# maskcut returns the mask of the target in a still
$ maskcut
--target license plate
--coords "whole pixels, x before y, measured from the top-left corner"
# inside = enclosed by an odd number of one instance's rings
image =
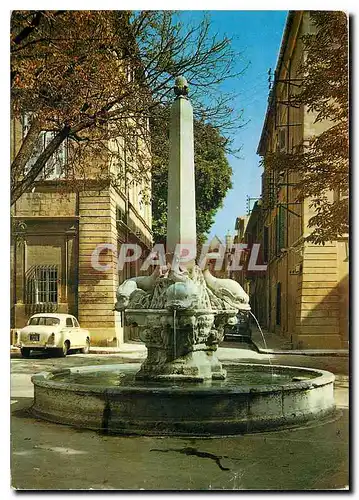
[[[29,339],[30,337],[30,341],[39,341],[40,335],[38,334],[30,334]]]

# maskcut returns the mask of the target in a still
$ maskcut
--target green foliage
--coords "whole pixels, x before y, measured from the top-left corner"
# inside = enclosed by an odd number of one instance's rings
[[[206,236],[210,229],[217,211],[222,205],[223,200],[227,192],[232,186],[231,180],[232,170],[225,155],[227,142],[212,125],[199,120],[194,120],[195,177],[196,187],[196,219],[198,244],[204,243]],[[167,107],[161,109],[151,121],[151,129],[153,164],[152,179],[152,206],[154,241],[165,241],[166,235],[167,213],[167,183],[168,177],[169,143],[168,125],[169,121],[169,111]]]
[[[290,153],[269,153],[264,159],[264,167],[282,172],[296,172],[300,183],[296,185],[298,201],[310,197],[310,205],[316,213],[309,221],[309,226],[313,230],[308,240],[318,244],[334,240],[339,236],[349,232],[348,212],[349,206],[349,141],[348,118],[349,113],[348,96],[348,31],[346,14],[341,12],[311,11],[310,16],[315,31],[302,37],[306,57],[302,65],[303,81],[299,91],[293,98],[298,104],[306,106],[307,110],[316,114],[315,122],[327,122],[328,126],[324,132],[312,138],[298,150]]]

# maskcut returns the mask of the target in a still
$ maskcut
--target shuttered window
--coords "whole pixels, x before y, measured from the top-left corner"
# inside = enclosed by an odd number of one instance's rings
[[[264,172],[264,177],[263,181],[264,185],[263,197],[264,205],[267,209],[271,209],[274,208],[276,200],[275,176],[275,175],[274,171],[269,170]]]
[[[269,230],[268,226],[264,226],[263,233],[263,263],[268,263],[269,257]]]
[[[276,255],[280,254],[281,249],[285,247],[285,210],[283,206],[280,205],[278,206],[277,215],[275,219],[276,221]]]
[[[281,284],[279,281],[276,286],[276,325],[280,325],[281,323]]]
[[[45,165],[45,167],[36,180],[46,179],[48,180],[60,178],[62,176],[67,159],[68,153],[67,149],[68,145],[67,139],[65,139],[49,159]],[[26,164],[24,174],[26,175],[31,169],[39,157],[57,134],[53,131],[41,131],[35,144],[33,150],[31,157]],[[31,115],[25,114],[22,119],[23,135],[25,137],[30,127],[31,121]]]

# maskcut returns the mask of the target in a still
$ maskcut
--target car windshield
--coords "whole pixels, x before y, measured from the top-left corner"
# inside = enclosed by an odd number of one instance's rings
[[[31,325],[35,325],[54,326],[60,324],[60,322],[59,318],[51,317],[35,317],[31,318],[28,324]]]

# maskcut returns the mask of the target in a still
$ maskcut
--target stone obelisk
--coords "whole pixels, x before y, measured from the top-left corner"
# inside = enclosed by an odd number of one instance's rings
[[[195,190],[194,157],[193,122],[193,111],[191,103],[187,97],[188,91],[187,80],[183,77],[178,77],[175,82],[174,92],[177,96],[171,108],[170,129],[170,149],[168,183],[168,204],[167,227],[167,254],[172,256],[178,246],[192,249],[193,263],[196,255],[196,213]]]

